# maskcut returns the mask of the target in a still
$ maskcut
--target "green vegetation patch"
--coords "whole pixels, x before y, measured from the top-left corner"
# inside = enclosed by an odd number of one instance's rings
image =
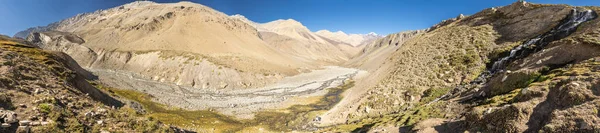
[[[514,98],[518,96],[521,92],[521,89],[515,89],[506,94],[498,95],[491,98],[486,99],[480,106],[488,107],[493,106],[499,106],[512,103],[514,102]]]
[[[446,94],[451,88],[433,88],[426,90],[423,94],[423,96],[420,101],[421,104],[425,104],[430,102]]]
[[[342,99],[341,93],[350,88],[354,86],[354,82],[352,81],[339,87],[329,88],[329,92],[324,96],[318,102],[306,105],[296,105],[289,107],[287,112],[265,111],[257,113],[256,118],[251,123],[263,126],[269,127],[271,130],[287,132],[290,132],[294,130],[301,130],[307,126],[307,124],[317,117],[317,116],[330,109]]]
[[[53,107],[53,105],[47,103],[43,103],[38,105],[38,110],[39,108],[40,112],[48,114],[52,111]]]
[[[132,90],[117,89],[104,87],[99,87],[124,98],[132,100],[140,103],[148,113],[147,116],[151,117],[165,123],[175,125],[181,127],[188,128],[192,128],[200,131],[207,130],[205,131],[211,130],[214,128],[216,132],[230,132],[240,130],[245,126],[242,122],[236,120],[215,112],[203,110],[196,111],[192,111],[176,108],[169,108],[168,106],[152,101],[152,97],[146,94]]]

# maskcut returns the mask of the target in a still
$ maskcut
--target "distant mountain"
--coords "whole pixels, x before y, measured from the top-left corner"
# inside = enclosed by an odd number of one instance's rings
[[[371,32],[367,34],[347,34],[342,31],[333,32],[326,30],[320,30],[316,32],[317,35],[333,40],[350,44],[353,46],[359,46],[357,45],[367,44],[379,38],[380,38],[384,37],[373,32]]]
[[[237,14],[229,17],[237,19],[255,27],[259,32],[262,39],[269,44],[279,50],[285,53],[289,53],[303,60],[318,60],[318,62],[314,62],[312,63],[323,64],[338,63],[345,62],[360,51],[361,48],[348,45],[345,43],[337,41],[333,41],[328,38],[322,37],[312,32],[305,26],[301,23],[293,19],[281,19],[265,23],[257,23],[252,21],[241,15]]]

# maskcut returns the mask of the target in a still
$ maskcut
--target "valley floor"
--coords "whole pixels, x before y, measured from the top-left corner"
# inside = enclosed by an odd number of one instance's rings
[[[243,119],[249,119],[254,117],[254,113],[264,110],[275,109],[282,109],[299,104],[310,104],[316,102],[321,97],[328,93],[327,88],[337,87],[344,84],[350,79],[358,74],[363,74],[367,72],[356,69],[333,66],[328,66],[323,69],[284,78],[277,83],[260,88],[248,89],[220,89],[215,90],[201,89],[159,82],[152,80],[145,79],[130,73],[117,71],[95,69],[90,71],[97,75],[100,82],[105,85],[112,87],[121,89],[134,90],[148,94],[159,103],[189,110],[214,110],[220,113],[237,117]]]

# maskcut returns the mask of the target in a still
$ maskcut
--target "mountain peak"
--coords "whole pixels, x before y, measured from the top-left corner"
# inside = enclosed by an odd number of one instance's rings
[[[157,3],[150,1],[136,1],[123,5],[125,7],[141,7],[151,5],[157,4]]]
[[[382,37],[373,32],[371,32],[367,34],[348,34],[342,31],[330,32],[332,31],[327,30],[323,29],[325,30],[320,30],[316,32],[316,34],[332,40],[333,40],[350,44],[354,46],[357,46],[365,42],[369,42],[375,39],[380,38]]]
[[[299,22],[295,20],[290,18],[291,19],[279,19],[268,23],[274,23],[286,25],[293,26],[291,25],[296,26],[303,26],[302,23]]]
[[[378,34],[374,32],[370,32],[366,35],[378,36]]]
[[[347,36],[349,35],[342,31],[337,31],[333,34],[345,35],[343,36]]]

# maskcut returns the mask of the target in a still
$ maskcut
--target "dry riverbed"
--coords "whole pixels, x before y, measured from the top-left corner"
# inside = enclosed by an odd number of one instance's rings
[[[364,71],[350,68],[345,68],[334,66],[329,66],[322,69],[285,78],[274,84],[259,88],[249,89],[231,89],[211,90],[188,87],[154,81],[141,78],[130,73],[105,70],[89,70],[98,76],[98,82],[111,88],[118,88],[123,90],[111,90],[123,93],[119,95],[130,93],[141,92],[140,96],[123,96],[139,102],[146,106],[155,102],[160,105],[151,110],[157,111],[164,115],[168,115],[168,107],[174,107],[181,108],[185,110],[206,110],[195,113],[197,114],[206,114],[206,117],[214,117],[218,122],[233,124],[237,131],[242,129],[238,127],[255,127],[257,130],[264,127],[270,129],[278,131],[284,131],[292,129],[297,130],[314,130],[310,123],[321,113],[329,109],[334,105],[341,100],[340,93],[346,89],[351,87],[353,83],[350,79],[359,73],[364,73]],[[264,122],[274,120],[281,123],[284,121],[291,122],[283,125],[279,124],[270,124]],[[179,114],[186,114],[184,110],[177,109]],[[141,95],[147,95],[140,100]],[[230,130],[231,127],[224,127]],[[193,127],[195,125],[185,125]],[[199,118],[205,118],[203,115]]]

